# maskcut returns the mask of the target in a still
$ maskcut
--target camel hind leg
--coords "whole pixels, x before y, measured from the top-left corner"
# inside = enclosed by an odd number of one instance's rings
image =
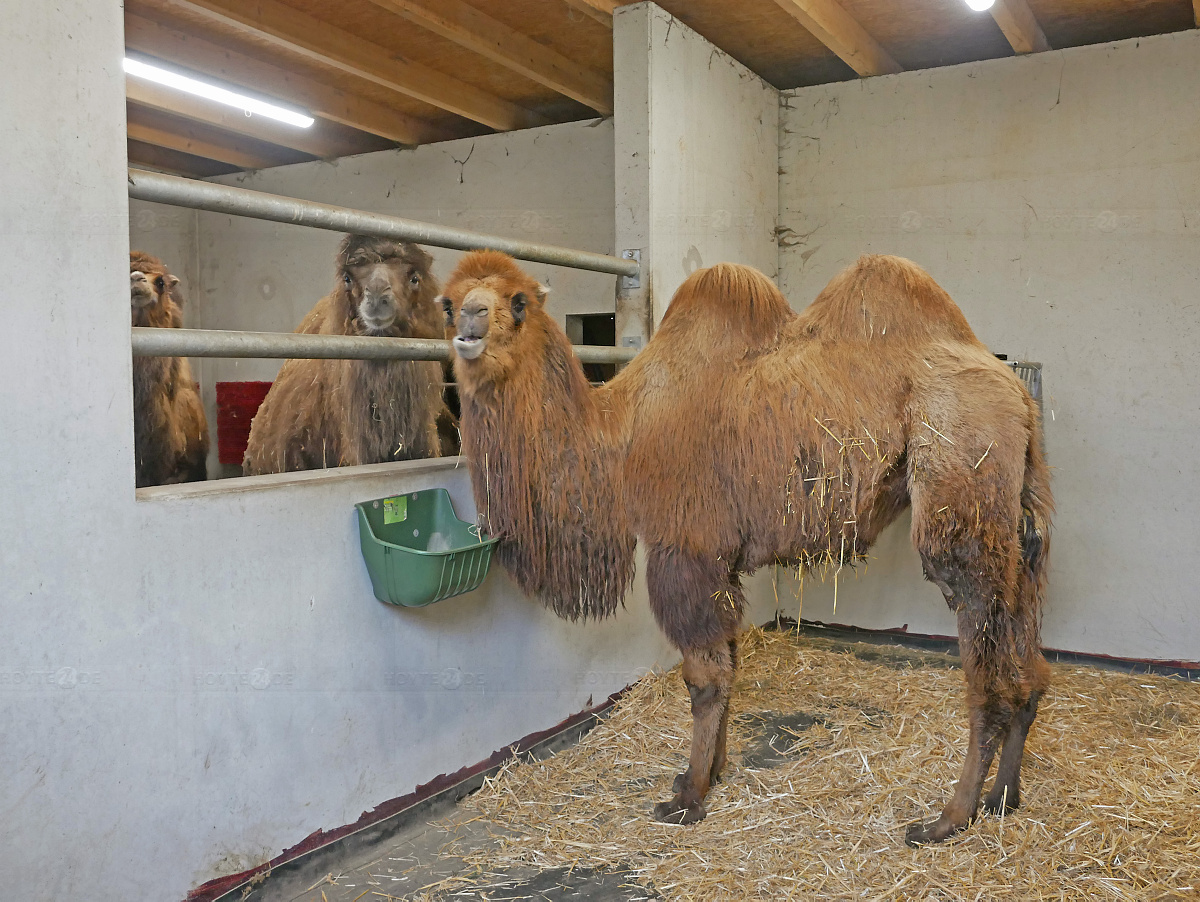
[[[1049,669],[1040,650],[1040,633],[1038,617],[1048,549],[1049,512],[1045,507],[1040,491],[1031,491],[1031,464],[1040,464],[1040,450],[1034,445],[1032,449],[1037,460],[1027,464],[1026,483],[1022,495],[1021,561],[1018,569],[1015,642],[1017,655],[1022,664],[1022,678],[1031,690],[1023,704],[1017,709],[1004,740],[995,783],[984,800],[984,810],[990,814],[999,814],[1020,806],[1020,772],[1027,735],[1036,717],[1039,701],[1049,682]]]
[[[960,653],[968,690],[970,739],[960,778],[941,816],[929,824],[911,824],[905,835],[909,845],[943,841],[968,826],[977,814],[982,788],[994,759],[1003,745],[998,792],[1015,796],[1025,736],[1036,712],[1037,694],[1044,686],[1045,665],[1037,641],[1036,605],[1028,602],[1020,582],[1022,454],[1018,450],[992,447],[993,464],[982,472],[945,451],[917,458],[912,485],[914,541],[922,558],[926,578],[939,587],[957,618]]]
[[[725,764],[728,709],[737,662],[736,635],[745,601],[738,578],[714,556],[699,556],[672,549],[651,549],[648,554],[647,579],[652,612],[666,635],[683,653],[682,674],[690,696],[693,723],[693,731],[688,768],[675,779],[672,799],[655,805],[654,818],[668,823],[691,824],[707,816],[703,801]]]

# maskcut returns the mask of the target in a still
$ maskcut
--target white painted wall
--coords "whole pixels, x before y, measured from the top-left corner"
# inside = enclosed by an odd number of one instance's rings
[[[780,252],[780,284],[797,308],[811,300],[834,274],[864,252],[899,253],[925,266],[959,303],[978,334],[993,350],[1044,363],[1047,444],[1058,507],[1044,636],[1052,647],[1136,657],[1200,660],[1200,624],[1193,571],[1200,545],[1196,500],[1200,491],[1193,451],[1200,431],[1200,378],[1194,365],[1200,313],[1200,32],[1190,32],[803,89],[784,94],[781,124],[781,226],[788,228]],[[805,618],[952,635],[955,624],[936,590],[924,583],[903,522],[885,534],[865,575],[842,578],[835,615],[831,587],[805,586]]]
[[[778,211],[778,91],[655,4],[644,2],[616,9],[614,16],[614,87],[616,102],[616,226],[618,247],[642,249],[643,276],[640,288],[623,293],[617,335],[647,335],[647,319],[657,325],[678,285],[694,270],[727,260],[756,266],[774,279],[778,261],[774,230]]]

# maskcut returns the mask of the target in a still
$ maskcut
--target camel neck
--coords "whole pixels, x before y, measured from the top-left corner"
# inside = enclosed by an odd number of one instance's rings
[[[504,382],[463,396],[461,430],[480,522],[491,535],[500,537],[499,558],[526,592],[542,598],[557,614],[571,619],[608,616],[620,602],[632,576],[634,538],[628,528],[623,496],[622,455],[615,450],[617,416],[607,405],[608,391],[590,388],[565,338],[550,332],[538,353],[523,353],[519,364]]]

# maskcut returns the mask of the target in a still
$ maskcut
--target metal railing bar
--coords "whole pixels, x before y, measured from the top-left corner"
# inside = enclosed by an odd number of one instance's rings
[[[133,357],[173,356],[188,357],[253,358],[416,360],[448,360],[451,352],[449,342],[445,340],[311,334],[132,327]],[[636,355],[638,349],[598,346],[571,346],[582,363],[626,363]]]
[[[490,249],[503,252],[519,259],[624,276],[637,276],[641,270],[637,261],[556,246],[539,244],[379,214],[131,168],[128,172],[129,197],[146,201],[342,232],[361,234],[459,250]]]

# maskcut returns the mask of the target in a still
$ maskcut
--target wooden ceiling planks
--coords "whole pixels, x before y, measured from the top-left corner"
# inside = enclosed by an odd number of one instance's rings
[[[555,115],[542,109],[569,103],[575,119],[595,115],[589,108],[539,83],[369,0],[287,0],[288,5],[359,39],[383,48],[394,57],[440,72],[452,74],[458,80],[553,120]],[[579,23],[570,19],[572,11],[562,0],[539,0],[498,4],[472,0],[471,4],[492,18],[531,37],[539,37],[548,48],[611,77],[611,50],[606,65],[590,65],[597,34],[605,34],[597,24],[578,14]],[[548,10],[556,25],[548,41],[528,24],[541,21],[537,14],[539,7],[544,15]],[[509,6],[517,8],[519,18],[513,16]],[[436,7],[438,0],[421,0]],[[604,44],[611,45],[611,35]]]
[[[512,102],[432,68],[408,60],[356,34],[306,14],[277,0],[258,0],[253,4],[244,4],[236,0],[166,0],[168,5],[184,5],[224,28],[251,35],[257,40],[271,44],[291,56],[339,69],[347,74],[498,130],[511,130],[545,124],[544,118]]]
[[[779,89],[853,79],[856,73],[773,0],[744,0],[732,4],[722,0],[660,0],[661,7]]]
[[[899,73],[902,69],[886,50],[835,0],[775,0],[780,7],[862,77]]]
[[[517,30],[460,0],[370,0],[376,5],[432,32],[561,94],[577,101],[604,115],[612,114],[612,76],[588,68]]]
[[[129,49],[309,111],[319,122],[307,136],[291,135],[217,111],[140,86],[130,90],[131,154],[157,157],[160,167],[200,174],[437,141],[539,124],[584,119],[611,112],[612,12],[627,0],[336,0],[126,0],[126,38]],[[973,12],[960,0],[659,0],[663,8],[778,88],[784,89],[906,69],[919,69],[1188,29],[1200,25],[1200,0],[998,0],[991,14]]]
[[[1024,54],[1047,51],[1052,49],[1026,0],[996,0],[990,11],[994,20],[1000,28],[1015,53]]]
[[[235,134],[194,121],[127,102],[127,131],[130,138],[143,142],[228,164],[241,169],[257,169],[314,159],[312,155],[285,148],[242,135]]]
[[[137,168],[145,168],[170,174],[196,178],[205,178],[238,172],[238,167],[199,157],[135,140],[130,138],[127,142],[127,154],[130,165]]]
[[[1088,45],[1186,30],[1195,26],[1189,0],[1029,0],[1029,4],[1042,27],[1051,46],[1059,48]]]
[[[459,131],[447,126],[446,118],[458,119],[427,105],[357,81],[337,71],[309,65],[300,66],[279,51],[178,15],[178,8],[168,13],[135,0],[126,0],[126,44],[127,48],[236,86],[257,91],[339,123],[410,146],[461,136]]]
[[[126,75],[126,96],[129,103],[154,109],[320,158],[334,158],[360,152],[360,148],[374,143],[376,151],[392,145],[378,138],[373,143],[364,133],[342,127],[319,118],[308,129],[286,124],[258,114],[248,115],[243,111],[142,79]]]

